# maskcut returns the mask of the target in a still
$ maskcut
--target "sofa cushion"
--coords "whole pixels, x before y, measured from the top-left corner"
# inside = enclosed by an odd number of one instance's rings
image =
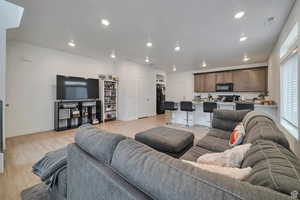
[[[242,161],[244,160],[245,156],[251,145],[252,144],[245,144],[243,145],[239,145],[223,152],[213,153],[209,153],[201,156],[197,159],[197,163],[206,164],[216,165],[221,166],[236,168],[240,168],[241,166]]]
[[[205,136],[200,140],[198,141],[197,146],[201,147],[205,149],[207,149],[211,151],[218,152],[222,152],[230,148],[229,143],[230,142],[226,139],[223,139],[211,136]]]
[[[202,169],[206,171],[210,171],[210,172],[219,174],[227,176],[235,179],[242,180],[247,177],[250,173],[251,171],[251,167],[243,168],[239,168],[227,167],[210,164],[205,164],[191,161],[183,160],[182,161],[184,162],[192,165],[198,168]]]
[[[207,134],[207,136],[210,136],[217,137],[217,138],[229,140],[231,132],[230,131],[226,131],[219,129],[212,128],[210,129],[209,130]]]
[[[135,136],[135,140],[139,141],[159,151],[166,152],[174,153],[178,153],[182,152],[185,148],[193,144],[194,138],[194,137],[193,133],[187,131],[170,128],[164,127],[156,127],[158,128],[153,128],[137,134]]]
[[[147,146],[134,140],[128,139],[120,142],[114,153],[111,166],[124,178],[133,185],[141,190],[153,199],[166,200],[223,200],[247,200],[270,199],[275,200],[284,199],[288,200],[289,196],[262,187],[254,186],[246,182],[242,182],[228,177],[203,170],[182,162],[167,155],[154,150]]]
[[[194,161],[194,162],[201,156],[208,153],[212,153],[212,151],[202,148],[198,146],[194,146],[188,150],[180,159],[183,160]]]
[[[214,128],[221,129],[227,131],[232,131],[238,123],[242,121],[244,117],[249,111],[250,110],[242,110],[238,111],[230,110],[221,110],[215,109],[213,114],[212,127]]]
[[[67,200],[121,200],[151,200],[153,199],[141,192],[138,188],[134,187],[131,183],[127,181],[122,177],[109,165],[96,159],[75,144],[70,144],[67,149],[68,149],[67,190],[68,191],[67,196]],[[52,198],[48,200],[60,200],[62,199]]]
[[[243,123],[245,127],[245,131],[246,133],[243,143],[252,143],[259,139],[268,140],[270,140],[282,145],[283,146],[289,149],[289,143],[285,136],[279,129],[273,120],[269,117],[263,113],[255,111],[254,111],[247,114],[243,121],[245,121]]]
[[[102,130],[92,127],[94,126],[88,125],[84,125],[77,129],[77,130],[75,134],[75,143],[81,148],[99,160],[109,164],[111,161],[112,156],[114,151],[116,147],[120,141],[125,139],[127,137],[120,135],[106,132]]]
[[[280,192],[288,194],[295,190],[300,192],[300,163],[297,157],[291,152],[282,146],[272,141],[268,140],[256,140],[252,145],[250,149],[247,153],[244,161],[243,162],[242,167],[253,167],[249,177],[245,180],[253,184],[271,188]]]

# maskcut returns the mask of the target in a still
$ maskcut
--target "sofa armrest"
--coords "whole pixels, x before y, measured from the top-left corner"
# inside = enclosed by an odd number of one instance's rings
[[[238,111],[232,110],[219,110],[215,109],[213,113],[212,127],[226,131],[232,131],[239,122],[242,122],[243,119],[248,112],[250,112],[250,110],[242,110]]]

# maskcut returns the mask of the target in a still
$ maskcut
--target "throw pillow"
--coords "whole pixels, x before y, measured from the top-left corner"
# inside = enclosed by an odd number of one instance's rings
[[[237,168],[240,168],[242,162],[248,150],[250,149],[251,145],[252,144],[242,144],[244,145],[240,145],[227,150],[223,152],[217,153],[208,153],[201,156],[197,159],[197,163],[208,164],[216,165],[221,166]]]
[[[243,180],[248,177],[251,171],[251,167],[243,168],[239,168],[223,167],[215,165],[202,164],[190,161],[185,160],[181,160],[184,162],[193,165],[193,166],[210,172],[219,174],[227,176],[235,179],[242,180]]]
[[[230,146],[233,147],[241,144],[243,141],[245,134],[245,129],[243,123],[239,123],[232,132],[230,136],[229,143]]]

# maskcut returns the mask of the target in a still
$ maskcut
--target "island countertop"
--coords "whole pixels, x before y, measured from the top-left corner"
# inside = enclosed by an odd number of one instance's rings
[[[235,106],[236,103],[253,103],[254,105],[254,107],[272,108],[276,108],[278,107],[277,104],[271,105],[258,104],[251,102],[228,102],[216,101],[218,102],[214,102],[218,104],[218,105],[222,105]],[[193,101],[193,105],[194,104],[196,105],[201,104],[201,105],[205,102],[201,101]]]
[[[210,113],[207,113],[203,111],[203,103],[205,102],[199,101],[193,101],[194,107],[195,105],[195,110],[194,112],[190,112],[188,113],[189,117],[189,122],[187,123],[191,126],[195,125],[199,125],[210,126]],[[270,105],[254,104],[254,110],[258,110],[262,111],[276,120],[277,120],[278,111],[277,109],[278,105]],[[172,122],[178,124],[186,124],[187,112],[183,111],[180,110],[180,105],[178,102],[178,110],[172,112]],[[228,110],[235,110],[235,108],[236,102],[224,102],[218,101],[220,102],[214,102],[217,103],[218,107],[217,109]],[[245,102],[240,102],[243,103],[247,103]]]

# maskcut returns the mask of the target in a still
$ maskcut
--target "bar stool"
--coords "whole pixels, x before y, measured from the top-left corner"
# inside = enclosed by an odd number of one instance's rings
[[[203,105],[203,112],[210,113],[210,126],[212,122],[212,114],[215,108],[216,110],[218,107],[217,103],[213,102],[204,102]]]
[[[169,122],[168,120],[167,125],[171,124],[171,122],[173,118],[173,111],[177,111],[178,109],[178,107],[175,102],[169,101],[165,101],[164,104],[164,109],[165,111],[169,111],[171,116],[169,118]]]
[[[254,110],[254,104],[252,103],[236,103],[235,108],[237,110]]]
[[[195,109],[192,102],[190,101],[181,101],[180,104],[180,109],[181,111],[185,111],[187,115],[186,120],[186,127],[189,127],[189,123],[188,125],[189,119],[189,112],[191,112],[195,111]]]

